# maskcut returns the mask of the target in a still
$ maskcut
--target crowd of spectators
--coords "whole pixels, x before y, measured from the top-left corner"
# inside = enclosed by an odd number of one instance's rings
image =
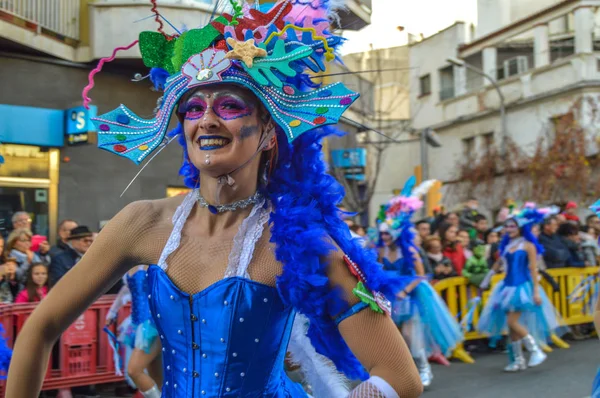
[[[58,230],[58,241],[56,245],[51,247],[46,236],[34,235],[31,229],[32,223],[30,215],[25,212],[16,212],[12,217],[12,229],[0,237],[0,304],[36,302],[44,298],[52,287],[72,268],[86,252],[92,243],[95,234],[86,226],[80,226],[73,220],[67,219],[60,222]],[[111,291],[119,289],[115,287]]]
[[[471,199],[458,211],[447,212],[442,209],[432,217],[419,220],[415,222],[416,244],[419,248],[425,269],[431,276],[432,283],[452,276],[465,276],[473,285],[485,287],[486,277],[498,262],[500,255],[498,250],[500,239],[503,233],[503,223],[509,215],[507,209],[500,210],[493,224],[479,209],[477,199]],[[538,267],[544,277],[551,278],[543,271],[554,268],[596,266],[600,264],[600,248],[598,244],[600,233],[600,219],[594,214],[589,215],[582,221],[578,215],[578,205],[574,202],[568,202],[561,213],[546,218],[542,224],[533,229],[544,249],[543,255],[538,258]],[[351,217],[346,217],[346,221],[355,236],[364,236],[367,243],[373,246],[382,245],[395,245],[392,240],[379,239],[379,234],[374,228],[370,231],[354,222]]]

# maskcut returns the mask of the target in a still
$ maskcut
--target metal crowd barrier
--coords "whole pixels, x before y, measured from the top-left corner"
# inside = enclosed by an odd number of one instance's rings
[[[543,277],[539,283],[563,319],[565,324],[569,326],[593,322],[593,308],[595,304],[592,299],[598,296],[598,280],[600,267],[589,267],[585,268],[566,268],[550,269],[546,272],[554,278],[560,288],[555,292],[553,288]],[[504,278],[503,273],[493,276],[490,289],[483,291],[477,287],[470,284],[466,277],[453,277],[437,282],[434,286],[435,290],[443,297],[451,313],[460,321],[464,315],[468,313],[469,307],[474,297],[480,297],[481,301],[474,313],[472,325],[477,324],[481,310],[487,301],[495,285]],[[453,357],[472,364],[474,361],[461,345],[454,352]],[[580,293],[583,299],[573,302],[568,297],[587,280],[589,289],[582,289]],[[473,327],[465,335],[465,341],[480,339],[487,337],[478,333]],[[568,348],[568,345],[557,336],[553,336],[553,343],[562,348]]]

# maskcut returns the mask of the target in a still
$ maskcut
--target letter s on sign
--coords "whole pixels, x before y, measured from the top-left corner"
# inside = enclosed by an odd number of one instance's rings
[[[80,130],[84,129],[86,123],[85,122],[85,113],[83,112],[78,112],[76,122],[77,120],[76,127],[79,131]]]

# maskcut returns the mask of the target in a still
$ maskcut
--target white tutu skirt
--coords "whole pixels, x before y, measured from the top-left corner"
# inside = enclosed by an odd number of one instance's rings
[[[424,349],[428,355],[440,353],[448,356],[452,351],[463,339],[463,333],[458,323],[449,311],[445,303],[431,285],[427,281],[422,281],[413,290],[408,297],[402,300],[395,299],[392,310],[392,318],[399,327],[414,356]]]
[[[152,320],[150,319],[138,325],[133,324],[131,321],[131,317],[129,316],[118,326],[118,340],[123,344],[130,348],[139,349],[149,353],[154,340],[159,336]]]
[[[552,334],[562,335],[567,330],[560,316],[549,300],[543,289],[539,290],[542,305],[536,305],[533,300],[533,285],[531,281],[515,286],[505,286],[504,281],[500,281],[492,292],[488,301],[482,311],[477,328],[480,333],[492,336],[500,336],[508,331],[507,318],[507,312],[520,312],[519,324],[520,322],[537,341],[548,342]]]

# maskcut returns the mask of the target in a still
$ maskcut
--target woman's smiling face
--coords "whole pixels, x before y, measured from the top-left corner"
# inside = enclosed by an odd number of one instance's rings
[[[217,177],[228,173],[237,168],[250,159],[258,149],[263,136],[270,127],[261,118],[262,107],[256,97],[248,90],[233,84],[223,84],[199,88],[182,99],[179,106],[178,113],[184,129],[188,153],[191,161],[201,172],[213,177]]]

